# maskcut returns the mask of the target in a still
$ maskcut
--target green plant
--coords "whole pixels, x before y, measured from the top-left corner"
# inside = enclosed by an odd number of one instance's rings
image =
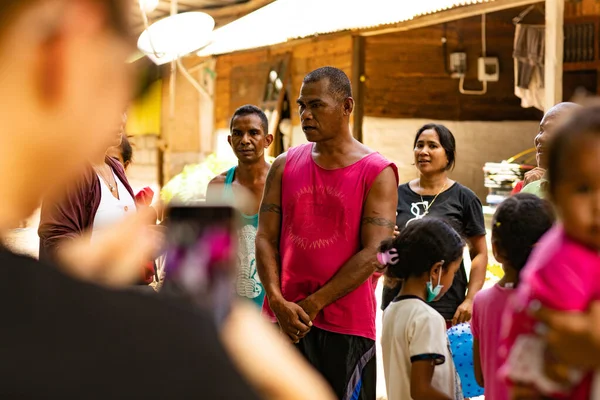
[[[235,165],[235,159],[220,159],[213,153],[208,156],[202,163],[189,165],[185,166],[182,172],[170,180],[161,190],[160,195],[162,201],[168,203],[175,198],[181,201],[186,202],[205,199],[206,194],[206,190],[209,183],[214,177]],[[274,157],[266,157],[269,164],[274,161]]]

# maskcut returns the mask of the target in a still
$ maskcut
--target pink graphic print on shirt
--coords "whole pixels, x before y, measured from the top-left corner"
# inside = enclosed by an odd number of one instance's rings
[[[330,187],[313,187],[307,186],[296,193],[295,199],[290,206],[290,213],[297,216],[295,221],[286,225],[285,233],[290,241],[302,249],[324,249],[332,246],[341,241],[346,241],[345,233],[351,231],[347,221],[344,195],[339,191]]]

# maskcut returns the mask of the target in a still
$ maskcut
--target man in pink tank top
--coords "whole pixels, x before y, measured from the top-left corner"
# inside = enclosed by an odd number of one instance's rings
[[[354,105],[350,82],[344,71],[331,67],[322,67],[305,76],[297,102],[303,130],[310,143],[296,147],[278,157],[268,174],[261,206],[256,244],[258,271],[267,295],[263,310],[297,346],[308,360],[329,382],[340,399],[374,400],[376,383],[375,340],[376,300],[374,294],[374,274],[380,266],[376,259],[376,253],[381,241],[393,235],[397,197],[398,175],[396,166],[354,139],[349,129],[349,121]]]

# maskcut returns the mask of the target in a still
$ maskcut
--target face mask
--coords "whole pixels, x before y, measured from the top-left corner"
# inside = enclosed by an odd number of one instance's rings
[[[440,293],[442,289],[445,286],[441,285],[440,286],[442,271],[440,267],[440,272],[438,276],[438,284],[434,289],[430,277],[430,281],[426,283],[427,296],[426,300],[428,303],[433,301]]]

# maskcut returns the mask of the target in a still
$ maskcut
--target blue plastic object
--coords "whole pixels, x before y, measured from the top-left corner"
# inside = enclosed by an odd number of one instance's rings
[[[473,338],[469,323],[463,323],[450,328],[447,333],[450,343],[454,364],[460,378],[464,397],[468,398],[480,396],[484,394],[484,389],[478,385],[475,378],[473,362]]]

